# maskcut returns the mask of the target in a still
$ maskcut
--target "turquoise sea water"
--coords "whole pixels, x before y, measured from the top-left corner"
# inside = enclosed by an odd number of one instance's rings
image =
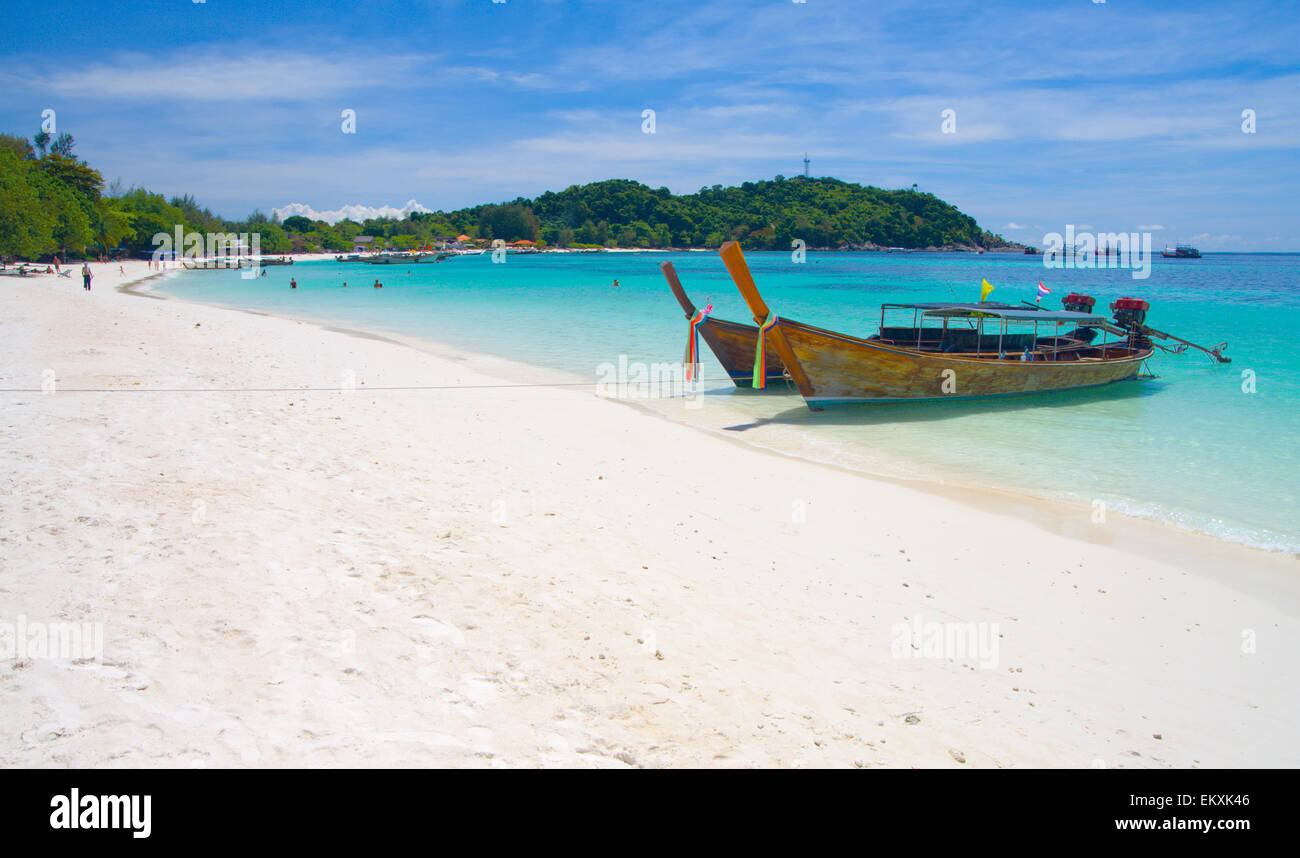
[[[768,304],[783,316],[860,335],[874,333],[881,302],[978,300],[981,277],[997,287],[990,301],[1032,300],[1039,279],[1053,291],[1043,304],[1057,309],[1061,296],[1073,290],[1094,295],[1099,310],[1120,296],[1151,300],[1148,324],[1208,346],[1227,340],[1231,365],[1215,365],[1198,353],[1155,356],[1148,367],[1159,377],[1092,391],[993,401],[845,407],[810,413],[796,393],[735,391],[703,343],[707,391],[699,408],[686,408],[680,399],[647,402],[650,406],[753,443],[870,471],[1014,490],[1127,512],[1271,550],[1300,553],[1300,473],[1297,456],[1300,391],[1294,338],[1300,330],[1300,255],[1207,255],[1202,260],[1153,260],[1150,278],[1138,281],[1125,269],[1046,270],[1040,258],[1011,254],[811,254],[799,265],[786,253],[749,253],[746,257]],[[711,300],[716,316],[745,322],[750,317],[715,252],[511,255],[499,265],[485,255],[407,267],[327,262],[268,268],[268,276],[248,281],[231,272],[184,272],[159,288],[178,297],[410,335],[543,368],[546,379],[596,381],[602,364],[680,362],[688,324],[659,273],[659,262],[671,260],[697,306]],[[1246,370],[1254,375],[1254,393],[1243,390]]]

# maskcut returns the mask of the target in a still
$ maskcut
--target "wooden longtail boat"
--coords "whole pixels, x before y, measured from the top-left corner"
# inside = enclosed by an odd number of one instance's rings
[[[1136,379],[1141,363],[1154,353],[1151,337],[1168,338],[1203,350],[1220,362],[1228,362],[1218,347],[1208,350],[1145,326],[1147,301],[1121,298],[1112,304],[1115,321],[1090,312],[1095,300],[1087,295],[1068,294],[1062,312],[994,303],[939,303],[883,305],[879,334],[863,338],[811,326],[774,315],[760,296],[738,244],[729,241],[718,251],[756,320],[768,332],[764,342],[774,351],[812,410],[835,404],[891,403],[1012,396],[1092,387]],[[894,311],[910,317],[911,324],[886,326],[886,313]],[[1106,333],[1121,337],[1107,343]]]
[[[707,314],[696,322],[696,317],[699,312],[685,292],[671,262],[663,262],[660,267],[674,295],[697,332],[709,346],[735,385],[741,388],[752,388],[758,330],[756,326],[719,319]],[[769,382],[784,379],[785,367],[770,351],[771,342],[769,336],[765,379]],[[777,389],[785,389],[783,384]]]

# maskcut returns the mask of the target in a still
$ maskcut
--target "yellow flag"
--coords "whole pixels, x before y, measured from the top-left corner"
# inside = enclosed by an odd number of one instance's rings
[[[985,279],[982,280],[982,285],[980,302],[984,302],[989,294],[995,288]]]

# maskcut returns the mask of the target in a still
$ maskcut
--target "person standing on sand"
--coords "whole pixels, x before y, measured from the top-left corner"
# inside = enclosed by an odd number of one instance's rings
[[[82,270],[83,284],[84,290],[89,291],[91,290],[92,273],[87,262],[83,262]]]

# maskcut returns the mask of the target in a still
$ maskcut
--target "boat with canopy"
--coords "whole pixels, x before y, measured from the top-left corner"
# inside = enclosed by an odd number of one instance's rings
[[[857,403],[872,404],[1001,397],[1094,387],[1136,380],[1141,366],[1158,348],[1179,353],[1189,347],[1200,349],[1219,362],[1230,362],[1221,352],[1223,344],[1209,350],[1145,325],[1148,301],[1122,297],[1111,304],[1113,319],[1091,312],[1096,299],[1076,292],[1065,297],[1063,310],[986,302],[971,303],[951,302],[882,305],[878,334],[861,337],[817,327],[776,315],[758,292],[739,245],[729,241],[718,251],[757,323],[754,336],[754,387],[764,387],[772,354],[781,362],[788,377],[814,411],[829,405]],[[1170,348],[1155,344],[1152,339],[1171,339],[1182,345]]]

